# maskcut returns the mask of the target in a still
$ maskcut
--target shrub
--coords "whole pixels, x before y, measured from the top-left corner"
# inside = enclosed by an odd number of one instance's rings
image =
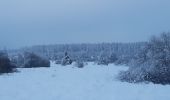
[[[0,73],[9,73],[14,71],[15,66],[11,64],[11,63],[8,57],[7,53],[0,52]]]
[[[26,68],[39,67],[50,67],[50,61],[33,53],[26,52],[25,54],[24,52],[24,67]]]
[[[134,82],[138,82],[149,81],[154,83],[169,84],[170,82],[170,33],[162,33],[160,37],[152,37],[151,39],[146,46],[138,55],[134,61],[134,63],[130,66],[129,70],[119,74],[119,78],[123,81]]]
[[[76,60],[75,66],[79,68],[83,68],[84,66],[84,65],[83,61],[78,60],[77,62]]]

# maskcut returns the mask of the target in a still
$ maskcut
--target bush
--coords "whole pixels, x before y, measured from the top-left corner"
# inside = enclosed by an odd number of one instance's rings
[[[134,63],[130,66],[129,70],[119,74],[119,78],[123,81],[134,82],[138,82],[149,81],[154,83],[169,84],[170,82],[170,33],[162,33],[160,37],[152,37],[150,41],[149,41],[147,45],[138,55],[134,61]]]
[[[84,66],[84,65],[83,61],[78,60],[77,62],[76,60],[75,66],[79,68],[83,68]]]
[[[0,73],[9,73],[14,71],[15,66],[12,65],[8,57],[7,53],[0,52]]]
[[[33,53],[26,52],[25,54],[24,52],[24,60],[25,58],[24,63],[24,67],[26,68],[39,67],[50,67],[50,61]]]

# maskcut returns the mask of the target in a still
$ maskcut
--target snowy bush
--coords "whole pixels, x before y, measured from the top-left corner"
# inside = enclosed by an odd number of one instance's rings
[[[64,66],[72,64],[72,61],[68,55],[67,51],[66,53],[65,51],[65,55],[63,59],[62,60],[61,64]]]
[[[84,66],[84,62],[80,60],[79,60],[75,62],[75,66],[79,68],[83,68]]]
[[[14,71],[15,66],[11,64],[11,63],[8,57],[7,53],[0,52],[0,73],[9,73]]]
[[[160,37],[152,37],[151,39],[146,46],[138,55],[134,61],[134,62],[130,67],[128,71],[122,73],[122,71],[119,75],[119,78],[124,81],[135,82],[149,81],[154,83],[169,84],[170,82],[170,33],[162,33]]]
[[[26,52],[24,55],[24,67],[26,68],[39,67],[50,67],[50,61],[33,53]]]

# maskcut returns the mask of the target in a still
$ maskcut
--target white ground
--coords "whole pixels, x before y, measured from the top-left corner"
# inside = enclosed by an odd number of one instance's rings
[[[106,66],[98,66],[91,63],[88,65],[84,67],[86,68],[81,69],[77,68],[73,68],[73,65],[64,67],[59,65],[56,65],[52,64],[53,67],[49,68],[24,69],[19,69],[20,72],[11,74],[5,75],[0,76],[0,100],[170,100],[170,85],[162,86],[164,85],[144,84],[145,83],[137,84],[132,84],[118,81],[115,77],[120,70],[125,70],[128,68],[121,66],[109,65],[108,67]]]

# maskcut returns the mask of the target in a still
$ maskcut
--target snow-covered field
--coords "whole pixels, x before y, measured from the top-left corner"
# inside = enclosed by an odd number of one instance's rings
[[[170,100],[170,85],[163,86],[163,85],[145,84],[144,83],[138,84],[132,84],[124,82],[121,82],[115,78],[119,71],[128,69],[126,67],[122,66],[108,65],[110,66],[102,66],[94,65],[93,63],[89,63],[88,65],[81,69],[72,67],[73,65],[63,67],[63,66],[52,64],[52,68],[46,68],[24,69],[17,69],[21,72],[17,73],[14,73],[6,75],[0,75],[0,100]]]

